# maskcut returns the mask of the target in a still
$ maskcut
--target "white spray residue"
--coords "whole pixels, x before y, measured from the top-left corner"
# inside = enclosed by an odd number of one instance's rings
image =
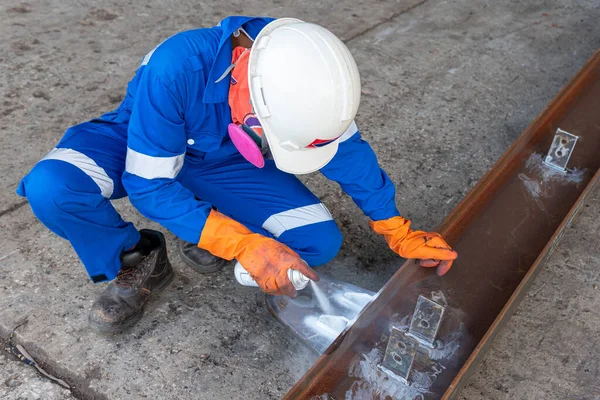
[[[520,173],[518,176],[528,193],[535,199],[542,197],[552,197],[555,193],[548,183],[560,182],[566,184],[577,184],[582,181],[586,170],[579,169],[575,168],[562,172],[545,164],[543,155],[533,152],[527,160],[525,165],[529,173]]]
[[[363,308],[372,300],[373,296],[370,295],[365,293],[351,292],[346,292],[343,296],[351,302],[357,305],[362,309]]]
[[[372,300],[373,296],[365,293],[351,292],[347,292],[345,293],[338,293],[333,297],[334,301],[339,304],[346,308],[353,310],[353,313],[358,313]]]
[[[346,318],[342,316],[334,315],[324,315],[319,316],[319,321],[324,324],[330,327],[339,333],[341,333],[348,325],[350,321]]]
[[[337,330],[330,326],[319,317],[312,315],[306,317],[304,323],[311,328],[318,334],[324,337],[329,343],[336,339],[343,330]]]
[[[582,181],[586,170],[583,170],[575,168],[562,172],[544,163],[544,156],[538,153],[534,153],[530,155],[525,164],[527,171],[519,173],[518,176],[522,183],[525,191],[535,202],[541,210],[546,211],[546,207],[542,199],[547,198],[552,198],[555,194],[556,182],[564,185],[573,184],[577,185]]]
[[[522,181],[525,188],[533,198],[539,198],[542,194],[542,189],[541,185],[538,181],[534,180],[523,173],[519,173],[518,176],[521,181]]]
[[[336,338],[352,325],[364,307],[372,301],[374,293],[365,290],[348,283],[338,281],[323,274],[319,283],[311,281],[309,286],[295,299],[288,299],[283,303],[278,304],[278,314],[293,330],[307,341],[311,347],[319,353],[324,352]]]
[[[438,361],[449,358],[459,349],[459,339],[461,335],[462,328],[450,336],[450,340],[446,342],[436,341],[437,348],[428,350],[429,361],[426,370],[412,370],[409,379],[408,385],[382,371],[379,366],[383,357],[383,351],[377,348],[373,349],[368,354],[363,354],[361,360],[351,366],[348,374],[352,377],[358,378],[344,396],[346,400],[355,400],[370,399],[376,397],[380,398],[405,399],[424,399],[424,395],[430,393],[430,389],[438,375],[444,371],[445,367]]]
[[[441,360],[448,359],[459,349],[460,345],[460,339],[464,330],[464,326],[461,322],[459,329],[448,336],[447,340],[443,342],[438,339],[435,343],[435,348],[429,350],[429,358],[432,360]]]
[[[352,310],[357,313],[361,311],[363,308],[363,306],[361,306],[355,303],[349,299],[342,295],[339,295],[335,297],[336,302],[338,303],[344,307],[349,309]]]
[[[448,303],[445,296],[442,291],[432,291],[431,294],[431,300],[445,307],[449,304]]]
[[[543,181],[558,180],[563,181],[566,183],[577,183],[581,182],[586,171],[586,169],[577,169],[579,168],[568,169],[564,172],[562,172],[545,164],[543,155],[533,152],[527,160],[525,165],[527,169],[539,175]]]
[[[404,332],[408,332],[410,325],[411,319],[411,315],[405,315],[399,319],[399,315],[398,314],[394,314],[390,319],[390,326]]]
[[[366,293],[354,292],[347,292],[343,293],[335,292],[326,294],[317,284],[312,284],[314,296],[317,302],[318,309],[313,310],[316,312],[305,316],[303,324],[309,328],[315,335],[307,336],[308,340],[313,342],[313,347],[317,348],[318,351],[322,351],[326,348],[346,329],[353,324],[363,307],[371,301],[372,296]]]
[[[320,307],[324,314],[334,314],[330,301],[325,294],[321,288],[314,281],[310,281],[311,286],[314,294],[318,302]]]
[[[406,385],[382,372],[378,367],[383,355],[382,351],[378,349],[372,349],[369,353],[363,354],[360,361],[352,365],[349,372],[350,377],[359,378],[352,385],[345,395],[345,400],[356,400],[371,399],[376,395],[380,398],[390,397],[394,399],[424,399],[423,395],[429,391],[424,387],[429,387],[431,384],[423,373],[414,373],[411,377],[414,383]]]
[[[408,399],[415,400],[424,399],[426,395],[431,393],[431,388],[438,376],[445,370],[444,361],[450,359],[458,351],[465,332],[464,326],[461,322],[458,329],[445,336],[443,340],[436,340],[434,348],[420,347],[417,357],[420,361],[414,365],[406,384],[393,376],[393,373],[387,373],[379,367],[383,359],[384,350],[377,348],[372,349],[369,353],[362,355],[360,360],[352,364],[348,375],[357,379],[345,395],[345,400],[358,400],[376,398]],[[393,328],[408,332],[412,315],[401,316],[397,314],[390,317],[390,324]],[[446,299],[442,291],[435,291],[430,293],[437,303],[447,305]]]

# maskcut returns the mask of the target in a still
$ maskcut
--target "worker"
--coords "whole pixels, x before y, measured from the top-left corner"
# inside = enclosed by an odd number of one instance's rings
[[[411,230],[410,221],[400,216],[396,206],[394,184],[379,166],[375,153],[360,134],[354,120],[360,101],[360,77],[354,60],[345,45],[324,27],[290,18],[227,17],[214,27],[181,32],[167,39],[145,56],[127,88],[126,96],[116,110],[68,129],[60,141],[21,181],[16,193],[26,196],[35,215],[48,228],[71,243],[93,282],[112,281],[93,303],[89,317],[91,327],[101,332],[119,332],[138,322],[149,298],[167,287],[175,275],[167,256],[164,235],[155,230],[137,229],[118,214],[110,201],[128,196],[133,206],[148,218],[160,224],[179,238],[178,248],[185,262],[201,273],[217,272],[227,260],[236,259],[266,293],[295,296],[295,290],[287,276],[288,269],[297,270],[314,281],[320,279],[313,268],[328,263],[338,252],[343,238],[327,207],[295,176],[317,171],[339,184],[369,218],[372,230],[384,236],[391,249],[404,258],[418,259],[423,267],[437,267],[438,276],[448,271],[457,255],[439,234]]]

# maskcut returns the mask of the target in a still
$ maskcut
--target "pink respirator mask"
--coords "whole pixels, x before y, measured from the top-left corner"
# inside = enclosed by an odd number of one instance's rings
[[[265,164],[264,157],[268,150],[268,146],[264,136],[261,124],[255,115],[252,107],[248,82],[248,65],[250,50],[243,47],[236,47],[232,53],[232,59],[230,87],[228,99],[231,110],[231,116],[233,123],[228,125],[228,133],[234,145],[243,157],[258,168],[262,168]]]
[[[254,130],[246,125],[239,125],[232,123],[228,127],[228,133],[235,147],[245,159],[258,168],[263,168],[265,164],[264,156],[268,151],[268,146],[265,139],[257,134]]]

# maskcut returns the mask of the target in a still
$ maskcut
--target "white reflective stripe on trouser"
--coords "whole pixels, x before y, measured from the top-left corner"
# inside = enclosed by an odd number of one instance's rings
[[[126,165],[126,171],[134,175],[147,179],[167,178],[171,179],[175,178],[180,171],[184,162],[185,154],[181,154],[176,156],[166,157],[149,156],[128,148],[127,150]]]
[[[263,223],[262,227],[269,232],[276,238],[283,234],[285,231],[304,226],[326,221],[333,220],[332,216],[324,204],[320,203],[312,205],[296,208],[272,215]]]
[[[110,198],[114,190],[114,181],[109,177],[104,169],[97,165],[95,161],[82,153],[72,149],[66,148],[56,148],[51,151],[40,161],[47,160],[60,160],[71,164],[78,168],[92,179],[97,184],[100,189],[102,196],[106,198]]]
[[[356,123],[353,121],[347,130],[342,134],[338,140],[340,144],[341,143],[349,139],[353,136],[358,132],[358,128]]]

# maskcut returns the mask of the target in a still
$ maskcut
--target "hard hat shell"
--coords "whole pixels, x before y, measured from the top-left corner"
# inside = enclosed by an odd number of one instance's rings
[[[339,143],[336,139],[348,129],[357,112],[360,101],[360,78],[357,66],[350,52],[340,39],[323,27],[291,18],[282,18],[269,23],[256,37],[250,55],[248,73],[250,96],[255,113],[263,128],[271,153],[278,168],[289,173],[302,174],[319,170],[331,160],[337,151]]]

